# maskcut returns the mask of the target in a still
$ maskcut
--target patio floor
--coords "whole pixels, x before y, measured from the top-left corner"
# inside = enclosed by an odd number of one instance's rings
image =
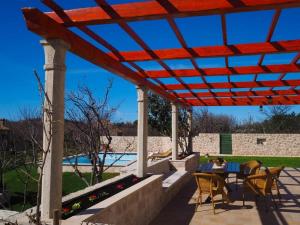
[[[186,185],[170,203],[164,208],[156,219],[150,225],[184,225],[189,224],[194,225],[204,224],[209,225],[218,224],[226,224],[230,225],[247,224],[269,224],[267,225],[291,224],[300,225],[300,168],[287,168],[281,173],[280,180],[280,190],[282,198],[281,204],[278,204],[278,209],[274,210],[274,205],[270,203],[270,207],[268,212],[265,211],[265,205],[263,200],[261,197],[256,204],[254,196],[249,193],[246,196],[245,208],[242,207],[242,201],[241,182],[237,192],[235,189],[235,178],[230,178],[230,185],[233,191],[229,197],[235,202],[223,206],[221,202],[216,205],[216,213],[214,216],[211,204],[200,205],[195,213],[195,209],[196,185],[194,179]]]

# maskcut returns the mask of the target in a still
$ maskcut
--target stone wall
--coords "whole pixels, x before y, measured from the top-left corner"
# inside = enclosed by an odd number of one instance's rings
[[[202,133],[197,136],[193,137],[193,150],[196,152],[206,153],[213,154],[219,154],[220,150],[220,143],[219,145],[220,139],[219,134],[213,133]]]
[[[232,134],[232,155],[260,155],[283,156],[300,156],[300,134]],[[204,133],[198,135],[193,138],[193,150],[202,154],[208,153],[212,155],[220,154],[220,138],[218,133]],[[171,148],[171,141],[169,137],[148,137],[148,152],[166,151],[166,150]],[[129,145],[131,151],[136,151],[136,137],[117,136],[113,136],[112,147],[117,151],[121,151]]]
[[[111,147],[116,151],[123,152],[125,149],[129,151],[136,151],[137,143],[137,138],[132,136],[112,136],[112,140]],[[169,137],[148,137],[148,152],[154,152],[165,151],[171,148],[171,141]]]
[[[300,156],[300,134],[232,134],[232,146],[234,155],[263,155],[284,156]]]

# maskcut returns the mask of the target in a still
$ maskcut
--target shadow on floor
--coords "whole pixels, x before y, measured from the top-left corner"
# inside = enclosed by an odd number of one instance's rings
[[[188,184],[183,187],[181,191],[177,194],[175,198],[169,202],[156,219],[154,219],[150,225],[164,225],[169,224],[176,225],[174,224],[186,225],[190,224],[191,219],[193,216],[195,212],[195,205],[194,203],[190,204],[189,202],[192,198],[197,189],[194,180],[191,180]]]
[[[150,225],[193,225],[206,224],[213,225],[226,224],[230,225],[245,224],[281,225],[296,224],[300,224],[300,184],[298,178],[300,175],[300,171],[289,168],[288,170],[283,171],[280,181],[280,190],[282,199],[280,204],[278,197],[275,198],[278,207],[277,210],[270,200],[266,212],[266,206],[263,198],[258,198],[256,202],[254,195],[250,193],[246,193],[246,207],[242,207],[242,184],[238,183],[238,188],[236,191],[235,180],[234,176],[230,180],[230,186],[233,191],[230,195],[230,198],[234,201],[228,205],[223,205],[222,203],[216,204],[216,215],[214,215],[210,204],[205,204],[201,207],[200,205],[195,212],[195,210],[196,184],[193,178],[161,212],[158,217],[154,219]]]

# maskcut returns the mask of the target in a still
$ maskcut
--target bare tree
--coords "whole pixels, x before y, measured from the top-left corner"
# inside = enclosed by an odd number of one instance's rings
[[[237,125],[236,119],[234,117],[222,114],[216,115],[208,111],[208,110],[205,106],[204,108],[200,108],[199,110],[194,112],[194,128],[196,133],[216,133],[231,132],[235,130]]]
[[[25,163],[31,164],[35,164],[38,168],[39,174],[37,179],[29,173],[27,169],[21,171],[33,180],[37,182],[37,191],[36,210],[34,214],[27,214],[30,223],[39,225],[42,224],[40,208],[41,204],[42,182],[47,155],[49,154],[50,150],[50,144],[53,136],[52,131],[52,123],[54,122],[52,118],[52,103],[49,98],[36,71],[34,69],[34,75],[37,80],[41,101],[41,116],[35,116],[28,111],[23,111],[25,117],[27,117],[24,121],[25,125],[27,129],[25,133],[24,137],[27,142],[31,143],[32,151],[35,153],[31,154],[34,156],[32,162],[28,161]],[[47,145],[43,146],[41,135],[43,132],[44,134],[43,138],[45,138]],[[48,122],[48,127],[46,127],[45,120],[49,121]],[[37,123],[41,125],[39,130]],[[30,119],[28,117],[35,117]]]
[[[68,95],[68,101],[70,106],[67,111],[68,118],[71,122],[71,135],[79,153],[83,153],[89,157],[92,165],[91,178],[89,184],[92,185],[101,181],[104,170],[104,163],[108,152],[111,151],[111,146],[112,138],[110,132],[111,125],[110,121],[112,116],[116,109],[108,105],[109,95],[112,85],[112,80],[110,80],[102,100],[97,100],[90,89],[88,87],[84,86],[79,87],[78,93],[72,92]],[[77,167],[77,162],[74,166],[76,174],[83,178],[83,177]],[[103,157],[99,157],[99,153],[103,153]]]

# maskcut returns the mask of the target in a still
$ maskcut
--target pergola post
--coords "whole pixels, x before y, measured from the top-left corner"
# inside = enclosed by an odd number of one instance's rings
[[[188,152],[192,152],[193,150],[193,139],[192,134],[193,118],[193,110],[194,109],[190,108],[187,110],[188,114],[188,125],[189,129],[188,136]]]
[[[139,177],[143,177],[146,175],[147,169],[147,149],[148,127],[148,101],[147,90],[145,87],[141,86],[137,86],[138,106],[138,115],[137,136],[137,176]]]
[[[42,40],[41,43],[44,47],[45,59],[45,63],[44,67],[45,73],[45,89],[44,114],[43,150],[48,152],[44,154],[45,160],[42,182],[41,217],[46,220],[53,217],[53,211],[56,209],[61,210],[62,190],[62,164],[63,154],[64,132],[64,100],[65,78],[65,73],[66,69],[65,64],[65,57],[68,46],[64,41],[57,39],[52,39],[50,40]]]
[[[174,103],[170,104],[172,105],[172,160],[177,160],[178,152],[178,106]]]

